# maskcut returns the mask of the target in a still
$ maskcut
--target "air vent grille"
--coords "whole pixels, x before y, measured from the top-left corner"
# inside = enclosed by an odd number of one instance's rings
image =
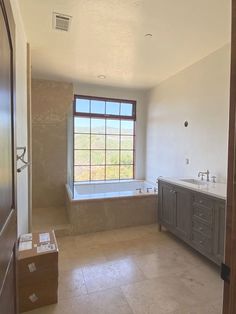
[[[69,31],[72,17],[70,16],[57,13],[53,13],[53,25],[54,29],[62,31],[66,31],[67,32]]]

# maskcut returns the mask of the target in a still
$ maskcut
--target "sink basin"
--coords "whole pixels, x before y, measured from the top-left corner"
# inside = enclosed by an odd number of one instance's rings
[[[194,179],[182,179],[179,181],[183,181],[184,182],[193,184],[198,185],[205,185],[208,183],[206,182]]]

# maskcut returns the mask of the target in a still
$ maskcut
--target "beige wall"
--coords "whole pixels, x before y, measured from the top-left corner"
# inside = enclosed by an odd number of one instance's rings
[[[176,177],[191,176],[196,177],[198,172],[209,168],[211,175],[216,175],[218,181],[226,182],[227,163],[228,119],[229,104],[230,50],[230,46],[226,45],[212,54],[184,70],[152,89],[149,93],[147,120],[146,173],[147,179],[154,182],[158,176],[167,176]],[[189,122],[189,126],[185,129],[184,124],[185,119]],[[186,163],[186,157],[190,160],[189,166]]]
[[[74,84],[74,93],[76,94],[103,97],[123,99],[127,99],[136,100],[137,104],[137,108],[136,109],[137,113],[136,130],[136,139],[135,146],[136,150],[135,155],[135,179],[145,179],[145,163],[146,131],[146,111],[147,113],[146,104],[146,95],[145,91],[137,89],[123,88],[114,87],[98,85],[86,84],[76,83],[78,84]]]
[[[23,24],[17,0],[10,0],[13,13],[15,23],[16,27],[15,40],[16,76],[16,146],[27,146],[28,137],[27,130],[27,49],[27,39],[25,33]],[[27,233],[28,231],[28,168],[25,168],[21,173],[17,173],[17,200],[18,222],[18,234]],[[18,166],[20,166],[20,162],[18,162]],[[26,156],[26,160],[29,158]]]
[[[32,145],[33,161],[33,208],[54,207],[59,207],[65,205],[65,185],[67,178],[66,172],[67,168],[67,112],[73,100],[73,85],[68,83],[34,79],[32,81],[32,135],[33,141]]]

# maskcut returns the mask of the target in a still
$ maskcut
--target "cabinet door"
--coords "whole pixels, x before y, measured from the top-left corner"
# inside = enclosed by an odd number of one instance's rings
[[[214,234],[214,252],[216,260],[218,264],[222,263],[224,260],[224,252],[225,232],[225,213],[226,215],[225,206],[225,202],[217,201],[216,200],[215,207],[215,213],[214,226],[215,231]]]
[[[188,190],[176,188],[174,191],[176,199],[176,205],[175,210],[174,223],[175,233],[180,237],[185,240],[187,240],[190,238],[191,222],[191,194]]]
[[[173,187],[169,185],[164,184],[160,184],[159,189],[159,212],[158,219],[160,223],[169,228],[173,227],[174,223],[174,219],[175,213],[174,215],[176,204],[176,195],[175,195]]]

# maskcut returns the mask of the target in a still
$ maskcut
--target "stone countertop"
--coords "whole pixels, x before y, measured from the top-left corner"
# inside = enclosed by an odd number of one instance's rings
[[[181,181],[190,178],[173,178],[163,177],[159,177],[158,180],[162,181],[182,187],[187,188],[191,190],[206,194],[224,200],[226,200],[227,192],[227,185],[224,183],[215,183],[203,181],[207,184],[201,185],[203,184],[195,184],[187,182]]]

